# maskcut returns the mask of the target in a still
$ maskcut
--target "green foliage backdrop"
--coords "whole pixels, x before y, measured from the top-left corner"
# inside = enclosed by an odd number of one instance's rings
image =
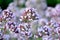
[[[45,0],[47,1],[47,5],[50,6],[55,7],[56,4],[60,3],[60,0]]]
[[[0,5],[2,9],[6,9],[9,3],[14,1],[12,0],[0,0]]]

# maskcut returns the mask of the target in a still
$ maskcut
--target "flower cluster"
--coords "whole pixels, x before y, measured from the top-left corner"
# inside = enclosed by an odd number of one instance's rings
[[[14,34],[15,37],[15,34],[18,35],[16,37],[18,37],[21,38],[19,40],[23,39],[22,40],[25,40],[26,39],[26,40],[29,40],[29,38],[33,37],[33,38],[42,38],[42,40],[53,40],[54,39],[55,40],[54,37],[55,36],[56,39],[60,39],[60,5],[58,4],[55,8],[52,8],[52,7],[48,7],[46,11],[46,17],[43,18],[40,18],[40,17],[34,8],[26,8],[25,11],[23,11],[21,16],[18,16],[18,19],[16,15],[14,16],[14,13],[10,10],[7,9],[2,11],[2,15],[0,16],[0,23],[6,23],[2,25],[2,28],[4,28],[4,32],[5,32],[4,34],[6,33],[7,29],[10,33]],[[21,21],[16,22],[16,19]],[[16,18],[16,19],[13,19]],[[1,26],[1,24],[0,25]],[[35,24],[37,24],[35,25]],[[36,28],[34,29],[34,28]],[[56,36],[56,35],[58,35]],[[17,14],[17,13],[16,13]],[[49,19],[50,18],[50,19]],[[5,21],[4,21],[5,20]],[[4,22],[3,22],[4,21]],[[6,22],[5,21],[6,21]],[[38,24],[38,25],[37,25]],[[34,36],[34,37],[33,36]],[[57,37],[58,37],[58,38]]]
[[[27,22],[34,20],[38,20],[39,18],[37,14],[37,13],[34,8],[26,8],[25,12],[21,15],[23,16],[20,16],[20,21]]]
[[[58,6],[57,4],[55,8],[52,7],[48,7],[46,11],[46,16],[49,17],[59,17],[60,15],[60,4],[58,4]]]
[[[7,20],[11,20],[14,16],[13,17],[13,12],[10,10],[6,9],[5,11],[4,9],[2,13],[3,19]]]

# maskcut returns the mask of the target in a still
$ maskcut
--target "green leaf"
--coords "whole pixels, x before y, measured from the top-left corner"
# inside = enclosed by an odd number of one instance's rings
[[[55,7],[56,3],[57,5],[57,0],[45,0],[47,1],[47,5],[50,6]]]
[[[11,32],[8,30],[6,30],[5,34],[9,34]]]
[[[37,40],[42,40],[42,38],[37,38]]]

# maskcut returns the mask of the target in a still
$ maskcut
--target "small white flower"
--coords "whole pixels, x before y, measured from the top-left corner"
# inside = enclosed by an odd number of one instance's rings
[[[19,16],[22,18],[23,20],[23,16]]]
[[[11,27],[14,27],[12,24]]]
[[[22,19],[18,19],[21,21],[22,21]]]
[[[43,36],[41,35],[43,34],[39,33],[40,36]]]
[[[34,19],[29,19],[29,21],[32,21]]]
[[[23,16],[26,18],[27,18],[27,16]]]
[[[35,16],[34,12],[32,15],[33,16]]]
[[[45,33],[44,29],[43,32]]]
[[[31,16],[28,16],[28,18],[31,18]]]
[[[22,30],[24,31],[23,27]]]
[[[27,13],[27,16],[30,16],[31,14],[32,13]]]
[[[28,11],[31,12],[31,10]]]
[[[36,38],[39,38],[37,37],[39,36],[35,35]]]

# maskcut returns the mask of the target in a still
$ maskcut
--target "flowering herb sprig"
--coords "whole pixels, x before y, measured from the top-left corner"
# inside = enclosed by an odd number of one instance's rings
[[[37,13],[34,8],[27,8],[23,14],[22,15],[21,17],[20,15],[20,21],[27,22],[34,20],[38,20],[39,18],[36,13]]]

